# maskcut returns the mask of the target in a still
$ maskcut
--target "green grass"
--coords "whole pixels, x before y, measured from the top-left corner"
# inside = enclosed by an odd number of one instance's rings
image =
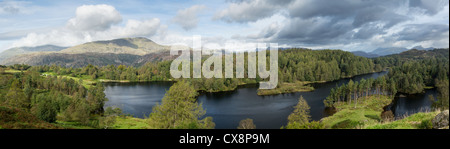
[[[78,77],[74,77],[67,75],[57,75],[56,73],[52,72],[45,72],[41,74],[46,75],[62,77],[72,79],[76,81],[79,81],[77,80],[82,79],[83,81],[82,85],[86,88],[88,89],[94,84],[100,81],[97,79],[94,80],[89,77],[91,76],[83,75],[80,77],[82,78]]]
[[[373,125],[379,123],[381,120],[381,112],[383,111],[383,107],[391,102],[391,98],[384,96],[379,97],[377,96],[371,96],[367,98],[369,99],[360,98],[355,109],[355,103],[348,104],[347,102],[343,102],[335,105],[337,111],[334,115],[321,119],[322,123],[324,123],[326,128],[339,129],[354,129],[363,128],[368,125]]]
[[[303,92],[309,92],[314,90],[314,88],[310,86],[305,86],[310,82],[298,82],[294,83],[284,83],[274,89],[258,89],[257,94],[261,96],[268,95],[274,95],[286,93]]]
[[[89,126],[84,125],[79,122],[70,122],[57,120],[55,123],[55,125],[62,127],[66,129],[95,129]]]
[[[435,87],[431,86],[425,86],[424,89],[433,89]]]
[[[115,123],[112,127],[114,128],[112,129],[151,129],[151,127],[149,125],[148,119],[144,119],[136,118],[128,116],[120,116],[116,118],[116,122]]]
[[[417,113],[409,116],[400,120],[390,122],[373,124],[366,127],[368,129],[422,129],[429,128],[429,122],[441,111],[433,111],[435,112],[422,113],[424,112]]]
[[[12,69],[7,69],[3,72],[8,73],[15,73],[26,72],[24,71]]]
[[[363,101],[360,99],[355,109],[354,103],[350,104],[346,103],[340,103],[335,105],[338,112],[331,116],[322,119],[321,121],[325,126],[326,128],[337,129],[431,129],[431,121],[439,112],[439,111],[424,113],[417,113],[404,118],[400,120],[394,121],[383,122],[381,116],[382,111],[384,106],[392,102],[390,97],[384,96],[379,97],[377,96],[372,96]]]

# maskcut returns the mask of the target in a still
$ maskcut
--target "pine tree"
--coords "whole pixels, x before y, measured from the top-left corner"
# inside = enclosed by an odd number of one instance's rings
[[[289,125],[303,125],[309,123],[310,118],[311,116],[309,115],[310,111],[310,108],[305,99],[301,96],[300,96],[298,104],[295,107],[294,105],[294,110],[288,117],[288,126],[286,127],[289,127]]]
[[[149,117],[151,126],[155,128],[168,129],[175,129],[198,128],[214,128],[214,124],[211,117],[202,120],[199,119],[205,114],[201,104],[196,103],[196,97],[198,94],[192,85],[187,82],[183,80],[176,83],[167,91],[163,99],[161,104],[157,105],[153,108],[152,112]]]

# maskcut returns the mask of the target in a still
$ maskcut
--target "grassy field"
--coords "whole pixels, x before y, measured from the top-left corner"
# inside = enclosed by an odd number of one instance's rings
[[[261,96],[270,95],[274,95],[286,93],[303,92],[309,92],[314,90],[314,88],[310,86],[308,86],[306,85],[310,83],[308,82],[298,82],[294,83],[282,83],[278,88],[272,89],[267,89],[269,90],[263,89],[258,89],[257,94]]]
[[[116,118],[116,122],[115,123],[112,127],[114,128],[112,129],[151,129],[151,127],[149,125],[148,119],[144,119],[136,118],[128,116],[120,116]]]
[[[337,129],[353,129],[364,128],[368,125],[372,125],[377,124],[381,122],[381,112],[383,111],[383,107],[391,102],[391,98],[384,96],[379,97],[377,96],[371,96],[366,99],[359,99],[358,103],[356,107],[354,102],[349,105],[347,102],[343,102],[335,106],[337,111],[334,115],[321,119],[322,123],[324,123],[326,128]]]
[[[89,126],[84,125],[79,122],[73,122],[61,121],[57,120],[55,123],[55,125],[59,126],[65,129],[96,129]]]
[[[338,112],[331,116],[322,119],[321,122],[324,123],[326,128],[331,129],[431,129],[431,120],[440,112],[438,111],[431,112],[425,113],[417,113],[396,121],[382,121],[381,115],[384,106],[391,103],[391,98],[384,96],[379,97],[377,96],[372,96],[363,102],[361,99],[355,109],[353,102],[350,106],[347,102],[336,106]]]
[[[3,72],[8,73],[15,73],[26,72],[24,71],[11,69],[7,69]]]
[[[440,113],[440,111],[433,111],[435,112],[421,113],[417,113],[404,118],[400,120],[390,122],[380,123],[375,124],[367,126],[366,129],[431,129],[432,125],[431,121],[436,115]]]
[[[94,80],[89,77],[90,76],[84,75],[80,78],[81,77],[74,77],[66,75],[58,75],[53,72],[45,72],[40,74],[43,74],[41,75],[48,76],[46,75],[55,76],[62,77],[72,79],[76,81],[79,81],[77,80],[82,79],[83,81],[82,85],[86,88],[88,88],[88,90],[91,86],[92,85],[100,81],[98,80],[100,79],[96,79]]]

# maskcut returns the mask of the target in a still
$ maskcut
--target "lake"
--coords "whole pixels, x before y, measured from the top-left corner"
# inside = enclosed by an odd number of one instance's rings
[[[278,129],[287,124],[287,117],[293,110],[293,108],[297,103],[300,96],[304,97],[311,109],[310,113],[313,120],[319,120],[324,117],[328,116],[323,101],[330,93],[331,88],[347,83],[350,79],[348,78],[331,82],[311,84],[315,89],[313,92],[304,92],[265,96],[258,96],[256,92],[258,88],[257,84],[241,86],[234,91],[214,93],[201,93],[197,100],[203,104],[203,108],[207,110],[205,116],[211,116],[216,125],[215,129],[233,129],[237,127],[240,120],[251,118],[258,129]],[[143,118],[151,113],[153,106],[160,102],[164,95],[173,83],[171,82],[148,82],[144,83],[105,83],[105,92],[106,96],[109,100],[104,107],[112,106],[116,106],[121,108],[125,114],[130,114],[136,117]],[[431,103],[428,99],[428,94],[437,94],[431,90],[427,90],[426,94],[419,96],[411,103],[406,101],[409,97],[396,99],[391,109],[400,115],[417,111],[416,109],[422,109],[429,108]],[[375,78],[385,75],[387,72],[374,73],[355,76],[351,80],[358,81],[362,79]],[[424,100],[423,96],[426,96],[428,103]]]

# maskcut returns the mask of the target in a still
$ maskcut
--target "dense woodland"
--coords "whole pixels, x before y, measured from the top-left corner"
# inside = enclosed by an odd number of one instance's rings
[[[368,99],[365,97],[372,95],[388,95],[392,97],[396,95],[397,92],[405,94],[411,94],[422,93],[427,88],[431,88],[436,87],[439,93],[437,99],[430,99],[435,101],[434,106],[435,108],[448,109],[449,105],[448,103],[449,99],[448,93],[449,67],[448,49],[436,49],[429,51],[423,51],[413,50],[394,55],[376,58],[374,60],[375,62],[384,67],[388,67],[389,71],[388,75],[375,79],[363,80],[356,82],[351,81],[348,83],[332,89],[329,97],[324,102],[326,106],[331,107],[336,103],[345,102],[350,103],[358,104],[354,101]]]
[[[311,82],[320,81],[331,81],[356,75],[369,73],[377,71],[382,71],[381,65],[374,64],[373,60],[367,58],[356,56],[349,52],[345,52],[340,50],[320,50],[298,49],[287,49],[279,52],[279,87],[284,83],[293,83],[299,81]],[[170,68],[171,60],[166,61],[150,62],[138,67],[121,65],[108,65],[103,67],[91,65],[79,68],[69,68],[53,65],[34,66],[32,70],[40,72],[51,72],[56,75],[60,75],[94,80],[99,79],[105,80],[128,81],[134,82],[141,81],[168,81],[172,80],[170,73]],[[250,79],[246,77],[242,79],[231,78],[211,79],[187,79],[195,86],[196,90],[201,90],[210,92],[230,90],[234,89],[240,84],[256,83],[262,80],[258,77],[254,79]],[[245,58],[244,66],[247,71],[247,59]]]
[[[377,71],[382,71],[382,66],[374,64],[372,60],[367,58],[356,56],[351,53],[338,50],[320,50],[298,49],[288,49],[280,52],[279,57],[279,68],[280,72],[279,79],[283,82],[308,81],[331,81],[343,78],[351,77],[357,75],[369,73]]]
[[[0,105],[14,109],[18,109],[27,113],[31,113],[40,119],[49,122],[55,122],[56,120],[71,121],[77,121],[82,124],[100,128],[98,119],[92,122],[90,118],[97,116],[102,115],[104,111],[103,107],[104,103],[107,99],[104,93],[104,89],[101,82],[87,90],[83,85],[81,81],[54,76],[41,76],[37,71],[27,71],[18,73],[1,75],[0,82],[1,89],[0,100]],[[17,127],[12,124],[12,128]]]
[[[330,94],[324,102],[325,106],[329,107],[333,107],[334,104],[338,104],[345,103],[351,104],[353,103],[356,108],[358,100],[364,101],[369,96],[377,95],[375,96],[387,95],[393,97],[397,92],[396,82],[392,79],[387,79],[383,76],[376,79],[370,78],[372,79],[363,79],[359,82],[355,82],[351,80],[346,84],[344,84],[335,88],[331,89]]]

